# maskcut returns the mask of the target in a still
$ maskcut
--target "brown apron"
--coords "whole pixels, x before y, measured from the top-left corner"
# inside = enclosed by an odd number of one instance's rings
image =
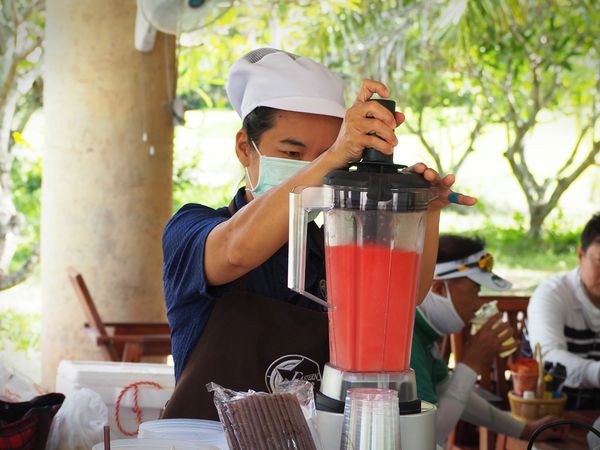
[[[214,382],[226,388],[238,391],[256,390],[269,392],[282,381],[296,379],[305,379],[315,383],[315,392],[318,388],[324,363],[328,361],[328,328],[327,314],[248,292],[244,288],[244,277],[235,283],[235,285],[229,293],[216,301],[205,329],[192,352],[176,385],[173,395],[166,406],[162,418],[193,418],[219,420],[212,398],[206,388],[207,383]],[[313,233],[316,226],[310,223]]]

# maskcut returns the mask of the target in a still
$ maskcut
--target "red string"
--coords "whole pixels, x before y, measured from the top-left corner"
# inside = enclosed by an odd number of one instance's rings
[[[158,389],[162,389],[161,385],[152,381],[138,381],[126,385],[120,392],[116,401],[115,408],[115,419],[117,427],[122,434],[128,436],[134,436],[138,434],[139,425],[143,422],[142,411],[138,403],[138,393],[139,391],[138,386],[142,385],[146,385],[154,387]],[[133,402],[132,411],[136,414],[136,418],[138,427],[135,432],[126,431],[121,424],[120,419],[120,405],[123,397],[128,390],[133,388]]]

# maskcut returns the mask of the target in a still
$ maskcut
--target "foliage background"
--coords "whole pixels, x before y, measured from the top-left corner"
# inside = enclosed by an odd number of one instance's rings
[[[458,173],[458,189],[480,196],[480,203],[470,210],[449,207],[443,218],[441,230],[483,236],[497,260],[500,273],[514,280],[520,292],[530,293],[540,280],[575,266],[579,232],[590,215],[600,209],[600,170],[598,163],[600,124],[600,4],[594,0],[439,0],[379,0],[275,1],[250,0],[236,3],[216,22],[196,32],[180,35],[178,93],[186,108],[186,124],[176,128],[173,211],[188,201],[222,207],[230,199],[244,176],[233,154],[232,138],[241,124],[229,107],[224,87],[230,65],[243,53],[261,46],[277,47],[322,61],[348,81],[347,100],[350,104],[362,77],[385,81],[409,120],[399,131],[398,161],[410,163],[422,160],[441,171]],[[7,143],[9,170],[13,203],[24,220],[19,231],[18,245],[8,270],[14,272],[30,261],[39,241],[41,167],[43,160],[43,124],[40,113],[28,112],[39,107],[42,84],[39,78],[21,98]],[[36,348],[39,275],[34,272],[26,284],[0,293],[0,332],[8,338],[0,341],[0,348]],[[43,27],[43,1],[23,0],[18,6],[36,5],[27,42],[36,42]],[[42,51],[20,65],[23,74],[37,71]],[[5,15],[11,0],[0,0]]]

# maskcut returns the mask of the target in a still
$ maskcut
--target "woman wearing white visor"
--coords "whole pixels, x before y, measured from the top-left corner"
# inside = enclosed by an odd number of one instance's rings
[[[411,367],[415,370],[419,398],[437,404],[436,425],[436,439],[442,446],[460,419],[479,426],[485,426],[494,431],[527,440],[538,427],[555,419],[549,416],[531,423],[525,424],[512,417],[509,412],[499,410],[473,391],[478,375],[489,368],[496,357],[504,352],[514,350],[519,344],[516,340],[509,344],[504,344],[514,333],[508,322],[493,326],[502,318],[500,314],[491,317],[466,345],[462,359],[450,376],[445,363],[436,351],[435,342],[444,335],[459,332],[470,322],[481,305],[479,294],[481,286],[497,291],[505,291],[511,288],[511,283],[492,272],[493,258],[485,249],[482,240],[452,235],[442,235],[439,240],[437,262],[431,290],[417,310],[411,354]],[[561,431],[549,430],[542,435],[542,439],[562,437]]]

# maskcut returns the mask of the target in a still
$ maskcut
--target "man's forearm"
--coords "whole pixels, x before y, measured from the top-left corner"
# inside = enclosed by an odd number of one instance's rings
[[[440,211],[438,210],[427,213],[422,260],[419,288],[419,292],[417,294],[417,303],[420,304],[424,299],[430,289],[432,280],[434,275],[438,249]]]

